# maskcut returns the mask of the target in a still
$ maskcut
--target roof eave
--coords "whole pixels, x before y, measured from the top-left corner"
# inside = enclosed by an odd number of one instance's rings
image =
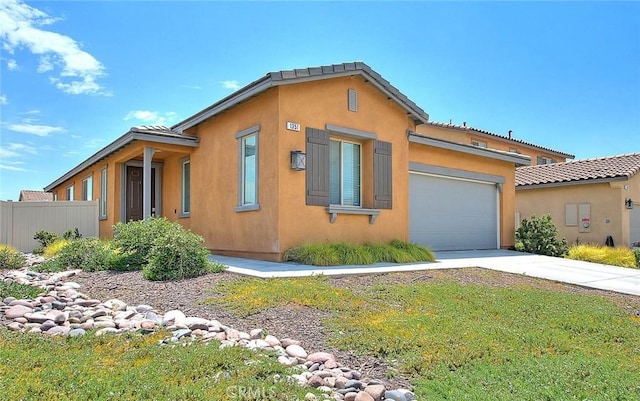
[[[170,144],[193,147],[199,146],[198,138],[185,136],[181,137],[177,135],[173,136],[161,135],[155,134],[151,132],[139,132],[135,127],[96,153],[50,184],[44,187],[44,191],[50,191],[79,173],[95,164],[101,160],[114,153],[133,142],[139,140],[156,143]]]
[[[617,182],[627,181],[630,178],[627,176],[617,176],[615,177],[608,177],[604,178],[588,179],[568,181],[563,181],[543,183],[531,184],[516,184],[516,190],[526,190],[558,187],[580,185],[584,185],[604,183]]]
[[[180,133],[201,123],[214,116],[235,106],[240,103],[260,94],[270,88],[283,85],[295,84],[320,80],[359,75],[400,106],[412,117],[415,123],[428,123],[429,115],[383,78],[364,63],[358,62],[353,64],[353,68],[346,68],[342,71],[324,72],[291,78],[283,78],[283,73],[288,71],[272,72],[242,88],[214,104],[171,127],[171,129]]]
[[[409,142],[417,143],[444,149],[456,151],[463,153],[500,160],[513,163],[517,166],[527,166],[531,164],[531,159],[529,156],[513,153],[478,147],[472,145],[462,144],[416,134],[412,132],[408,132],[408,138]]]

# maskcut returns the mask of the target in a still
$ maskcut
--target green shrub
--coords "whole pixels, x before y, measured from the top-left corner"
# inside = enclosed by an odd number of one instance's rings
[[[516,232],[515,239],[516,239],[515,248],[519,251],[550,256],[564,256],[568,250],[568,245],[566,239],[561,239],[557,238],[557,228],[548,214],[539,218],[534,215],[531,216],[530,220],[524,219]]]
[[[56,259],[60,264],[66,268],[77,269],[81,269],[87,271],[92,271],[105,270],[109,269],[113,253],[109,242],[94,238],[82,238],[71,242],[66,246],[62,248],[58,254]]]
[[[24,267],[26,263],[26,257],[20,252],[11,246],[5,245],[0,244],[0,269],[18,269]]]
[[[369,243],[359,246],[343,243],[308,244],[290,248],[283,254],[283,261],[319,266],[354,265],[365,265],[377,263],[410,263],[436,260],[433,254],[428,248],[395,239],[389,244],[377,244]]]
[[[70,229],[64,232],[62,238],[66,240],[74,240],[82,238],[82,236],[79,232],[78,228],[76,226],[74,229]]]
[[[154,240],[162,236],[168,230],[172,223],[164,218],[150,218],[143,221],[134,221],[126,223],[117,223],[114,227],[114,234],[113,247],[119,250],[123,256],[122,264],[128,267],[128,270],[142,269],[148,262],[149,255],[153,246]]]
[[[44,230],[40,230],[34,235],[33,239],[38,241],[40,244],[40,246],[34,249],[32,253],[41,254],[44,252],[45,248],[55,242],[59,237],[56,233],[50,232]]]
[[[186,230],[178,223],[171,223],[165,220],[159,224],[163,229],[153,240],[148,256],[148,262],[143,268],[143,277],[150,280],[172,280],[196,277],[207,273],[209,266],[208,258],[209,252],[203,245],[204,240],[201,236]],[[161,219],[155,219],[154,223],[158,223]]]
[[[640,248],[636,248],[633,250],[636,262],[636,265],[639,269],[640,267]]]
[[[572,246],[568,251],[567,258],[572,259],[604,264],[623,267],[636,267],[636,259],[632,250],[625,247],[611,247],[594,244],[583,244],[581,245]]]
[[[57,259],[48,259],[43,262],[39,264],[36,264],[31,267],[31,270],[38,272],[45,273],[53,273],[62,271],[66,270],[66,267],[60,263]]]
[[[18,299],[32,299],[36,298],[39,294],[43,292],[43,289],[25,284],[14,282],[0,282],[0,300],[4,299],[8,297],[12,297]]]

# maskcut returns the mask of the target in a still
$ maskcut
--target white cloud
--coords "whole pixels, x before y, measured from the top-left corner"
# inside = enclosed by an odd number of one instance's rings
[[[0,169],[6,169],[4,170],[14,171],[25,172],[30,171],[24,168],[14,166],[16,165],[11,165],[11,163],[7,164],[0,164]]]
[[[2,94],[4,95],[0,95],[0,105],[7,105],[8,103],[8,101],[6,95]]]
[[[136,120],[141,121],[149,125],[159,125],[163,126],[174,119],[177,113],[173,112],[159,113],[159,112],[143,110],[138,110],[136,111],[131,111],[125,116],[124,120]]]
[[[18,65],[16,60],[12,59],[9,59],[7,62],[7,66],[8,70],[13,71],[18,69]]]
[[[59,89],[68,94],[84,94],[111,95],[96,80],[106,75],[104,66],[93,56],[80,48],[79,44],[72,38],[58,33],[42,29],[42,27],[54,23],[57,19],[18,0],[5,0],[0,3],[0,38],[2,42],[2,48],[10,54],[21,48],[26,48],[33,54],[41,56],[37,71],[42,73],[59,69],[58,77],[50,77],[50,81]]]
[[[45,137],[51,134],[63,132],[66,130],[61,127],[50,126],[46,125],[28,124],[8,124],[7,127],[10,130],[16,132],[29,134],[36,135],[41,137]]]
[[[228,80],[224,81],[221,81],[220,84],[221,84],[223,88],[228,89],[235,90],[233,91],[240,89],[241,87],[238,81],[234,80]]]

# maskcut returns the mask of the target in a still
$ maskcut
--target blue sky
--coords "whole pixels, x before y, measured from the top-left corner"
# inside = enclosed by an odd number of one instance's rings
[[[365,62],[430,114],[432,121],[462,123],[501,134],[513,129],[513,137],[576,155],[576,159],[640,152],[640,2],[369,2],[120,2],[34,1],[0,0],[0,198],[17,200],[20,189],[41,189],[135,125],[173,125],[270,71],[357,61]]]

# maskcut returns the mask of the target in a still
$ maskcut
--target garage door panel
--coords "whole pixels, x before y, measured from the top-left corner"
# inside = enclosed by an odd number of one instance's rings
[[[409,225],[409,237],[412,242],[428,246],[435,250],[490,249],[497,249],[497,195],[495,185],[436,176],[417,174],[410,174]]]

